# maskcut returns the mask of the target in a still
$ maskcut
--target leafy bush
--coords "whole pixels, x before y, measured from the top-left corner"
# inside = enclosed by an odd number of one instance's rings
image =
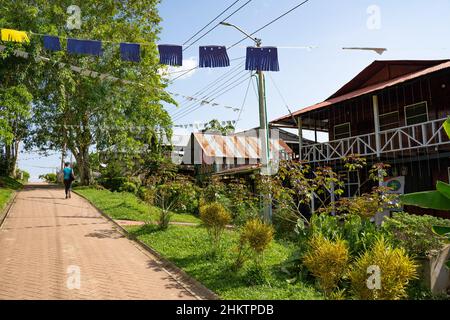
[[[138,188],[135,183],[126,181],[128,182],[123,183],[121,187],[119,189],[120,192],[128,192],[134,194],[136,194],[138,190]]]
[[[313,215],[311,222],[312,234],[316,233],[321,234],[327,238],[332,240],[341,239],[346,240],[349,246],[350,253],[355,255],[361,253],[371,246],[376,240],[380,232],[377,229],[376,225],[358,215],[350,214],[339,216],[333,216],[325,214]]]
[[[304,264],[315,277],[317,278],[319,285],[326,295],[330,295],[338,286],[340,279],[346,274],[350,258],[348,246],[345,241],[338,238],[335,240],[330,240],[319,234],[314,234],[309,242],[309,250],[304,257]]]
[[[199,194],[196,186],[192,183],[188,181],[174,181],[176,182],[171,182],[158,186],[156,193],[159,194],[164,194],[168,201],[173,203],[172,211],[179,213],[187,213],[194,214],[198,213],[199,201]]]
[[[404,247],[409,255],[424,257],[443,247],[446,243],[445,239],[435,234],[432,229],[434,225],[450,226],[450,221],[430,216],[422,216],[412,215],[405,213],[395,213],[392,218],[386,218],[382,226],[382,229],[391,242],[396,246]]]
[[[217,203],[208,204],[200,208],[200,217],[204,225],[207,229],[208,233],[213,249],[213,254],[215,254],[219,248],[220,240],[226,227],[232,220],[232,218],[230,214],[221,204],[216,202]]]
[[[155,205],[156,189],[155,187],[145,187],[141,186],[138,190],[137,195],[140,199],[150,205]]]
[[[407,287],[409,282],[417,277],[417,267],[414,262],[403,248],[394,248],[388,244],[384,237],[380,237],[370,250],[361,255],[353,265],[349,276],[353,293],[357,299],[370,300],[398,300],[407,297]],[[381,283],[381,289],[369,289],[368,282],[368,272],[369,268],[374,266],[379,267]]]
[[[125,183],[129,181],[128,180],[126,177],[114,177],[110,178],[108,177],[104,177],[99,180],[100,184],[110,191],[116,191],[114,192],[120,191],[120,190]]]
[[[57,183],[57,175],[53,173],[47,173],[49,174],[41,175],[40,174],[39,179],[43,179],[48,183]]]
[[[240,236],[238,251],[238,255],[237,259],[235,263],[235,269],[239,269],[245,261],[249,256],[249,248],[253,253],[255,258],[254,261],[256,266],[261,266],[262,258],[264,252],[268,247],[272,241],[274,232],[273,227],[263,222],[259,219],[253,219],[248,221],[242,229]]]
[[[207,203],[219,202],[232,214],[233,220],[233,225],[243,226],[247,221],[258,217],[259,209],[258,201],[244,180],[237,179],[226,184],[221,181],[220,178],[212,178],[212,180],[203,188],[201,196],[202,200]]]
[[[21,181],[25,183],[27,183],[30,177],[30,175],[27,171],[21,170],[19,170],[17,174],[17,178]]]

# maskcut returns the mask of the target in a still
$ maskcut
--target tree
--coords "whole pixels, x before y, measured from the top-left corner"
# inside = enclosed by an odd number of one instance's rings
[[[164,90],[165,82],[158,73],[158,63],[156,45],[160,19],[156,7],[158,0],[127,1],[103,1],[87,0],[79,3],[81,11],[81,29],[68,30],[65,26],[70,15],[66,13],[68,1],[54,0],[51,4],[44,0],[32,2],[21,0],[13,2],[1,0],[3,26],[15,29],[28,30],[42,34],[47,34],[84,39],[95,39],[109,41],[103,43],[103,57],[71,55],[65,52],[49,53],[42,48],[42,41],[38,36],[32,36],[31,44],[23,48],[34,57],[45,56],[50,58],[51,62],[42,62],[35,76],[38,83],[33,89],[33,129],[26,142],[27,149],[37,148],[42,151],[67,149],[72,152],[78,165],[81,183],[87,185],[91,180],[89,154],[93,149],[97,151],[121,153],[127,161],[138,161],[143,155],[159,151],[159,136],[163,133],[170,135],[171,120],[163,108],[161,101],[175,103]],[[142,48],[142,61],[138,63],[121,61],[117,42],[127,42],[146,43]],[[129,81],[116,81],[109,78],[99,77],[98,73]],[[72,66],[82,68],[83,73],[74,72]],[[87,75],[86,71],[95,71],[98,76]],[[26,13],[23,17],[18,12]]]
[[[204,131],[203,129],[204,134],[206,132],[216,132],[221,134],[222,135],[227,135],[234,132],[235,128],[232,124],[228,123],[224,126],[223,127],[219,120],[215,119],[213,119],[206,125]]]
[[[19,149],[22,139],[27,135],[29,127],[32,96],[24,85],[19,85],[6,88],[0,87],[0,143],[4,145],[4,154],[5,168],[4,173],[8,176],[15,176]]]

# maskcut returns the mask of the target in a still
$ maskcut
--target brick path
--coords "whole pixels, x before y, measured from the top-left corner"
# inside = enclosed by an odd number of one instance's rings
[[[19,193],[9,215],[0,229],[0,299],[186,299],[195,299],[186,285],[182,285],[163,268],[156,259],[143,250],[133,242],[127,239],[114,229],[114,225],[103,217],[82,198],[72,194],[72,199],[65,200],[63,190],[43,185],[31,185]]]

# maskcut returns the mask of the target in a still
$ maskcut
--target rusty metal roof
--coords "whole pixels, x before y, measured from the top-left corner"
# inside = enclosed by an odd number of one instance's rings
[[[292,115],[287,115],[270,122],[273,124],[283,122],[292,119],[292,116],[298,116],[309,112],[327,107],[338,103],[358,97],[394,86],[429,74],[450,68],[450,60],[438,60],[436,65],[414,72],[385,81],[364,87],[347,93],[336,97],[334,95],[329,99],[325,101],[305,108],[293,113]],[[338,93],[351,83],[353,80],[337,92]],[[371,68],[372,65],[365,69]],[[409,61],[401,61],[406,63]],[[360,77],[361,73],[357,76]]]
[[[258,138],[255,136],[224,136],[218,135],[196,133],[193,135],[205,154],[210,157],[225,158],[261,159],[261,145]],[[283,151],[288,154],[292,154],[293,152],[287,144],[282,139],[270,139],[270,144],[271,152],[279,152]]]

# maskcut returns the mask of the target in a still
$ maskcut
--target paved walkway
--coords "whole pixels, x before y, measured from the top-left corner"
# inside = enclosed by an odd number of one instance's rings
[[[158,260],[116,231],[113,224],[104,218],[82,198],[72,194],[72,199],[65,200],[63,196],[64,191],[44,185],[30,185],[19,193],[7,218],[0,229],[0,299],[196,299],[186,285],[178,281],[162,267]]]

